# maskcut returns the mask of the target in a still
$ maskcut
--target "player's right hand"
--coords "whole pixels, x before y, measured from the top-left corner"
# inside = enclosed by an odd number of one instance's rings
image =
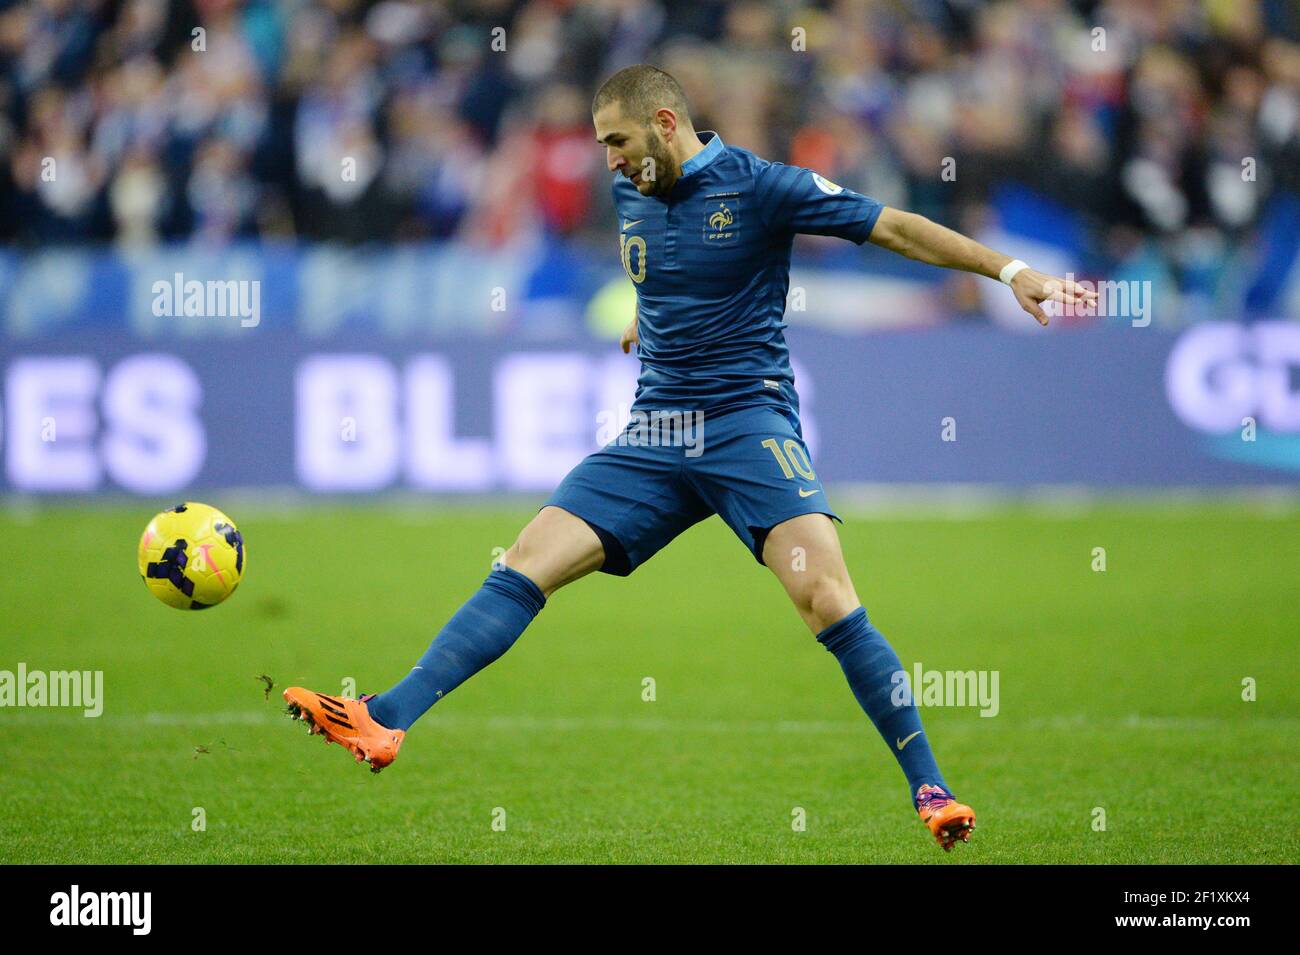
[[[637,315],[633,319],[623,331],[620,341],[620,346],[624,354],[629,354],[632,346],[639,343],[637,328]]]

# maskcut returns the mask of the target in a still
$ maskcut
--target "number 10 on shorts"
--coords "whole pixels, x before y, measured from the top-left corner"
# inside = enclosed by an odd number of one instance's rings
[[[786,479],[793,479],[796,471],[803,478],[810,481],[816,478],[810,461],[806,453],[795,439],[789,438],[784,441],[784,451],[775,438],[768,438],[761,442],[763,447],[768,448],[776,459]]]

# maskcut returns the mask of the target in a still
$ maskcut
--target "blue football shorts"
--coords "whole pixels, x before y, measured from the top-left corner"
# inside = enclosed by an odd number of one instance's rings
[[[795,414],[776,406],[755,406],[714,414],[642,412],[609,444],[585,458],[565,478],[545,505],[560,507],[585,521],[600,538],[606,552],[602,572],[627,576],[685,530],[716,512],[760,562],[767,534],[774,526],[799,515],[818,513],[840,520],[828,506],[825,490],[816,475]]]

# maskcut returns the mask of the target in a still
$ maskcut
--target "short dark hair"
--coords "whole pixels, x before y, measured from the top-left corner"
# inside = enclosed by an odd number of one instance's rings
[[[649,125],[655,112],[662,108],[669,108],[677,114],[679,121],[690,124],[689,110],[684,91],[676,79],[666,72],[648,64],[638,64],[621,69],[606,80],[596,93],[592,106],[593,114],[612,102],[619,103],[628,117]]]

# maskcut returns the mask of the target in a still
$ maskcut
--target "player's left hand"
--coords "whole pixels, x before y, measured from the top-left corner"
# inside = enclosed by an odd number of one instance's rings
[[[638,316],[634,313],[634,318],[625,329],[622,334],[620,341],[620,346],[624,354],[629,354],[632,346],[639,343],[637,327],[637,322]]]
[[[1019,304],[1043,326],[1048,326],[1049,318],[1039,304],[1047,300],[1083,307],[1095,306],[1097,302],[1097,291],[1087,289],[1075,282],[1051,276],[1029,268],[1023,268],[1012,278],[1010,286]]]

